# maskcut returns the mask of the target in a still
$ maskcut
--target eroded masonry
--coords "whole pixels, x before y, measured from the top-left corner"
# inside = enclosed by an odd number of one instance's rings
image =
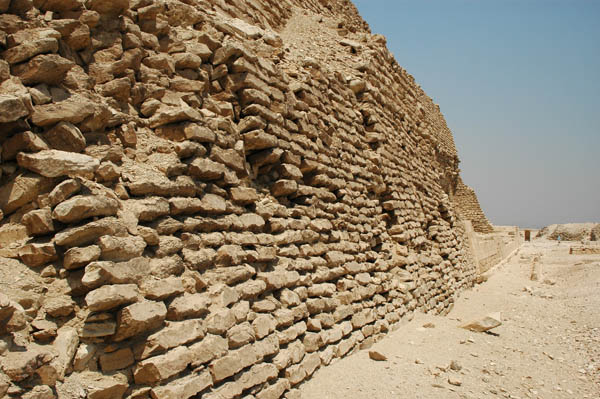
[[[458,159],[452,137],[439,110],[387,50],[383,36],[372,35],[350,1],[188,0],[0,0],[0,137],[2,157],[0,199],[0,397],[21,398],[260,398],[299,397],[295,387],[322,366],[373,342],[417,310],[446,313],[458,292],[474,284],[476,270],[454,202],[458,181]]]

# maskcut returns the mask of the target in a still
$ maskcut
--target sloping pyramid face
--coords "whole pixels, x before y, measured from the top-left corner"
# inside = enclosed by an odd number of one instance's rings
[[[475,268],[463,245],[463,231],[450,198],[458,179],[458,159],[451,134],[439,110],[387,50],[384,37],[372,34],[350,1],[216,1],[0,0],[0,137],[2,148],[2,174],[0,184],[0,394],[101,398],[233,398],[252,394],[257,398],[295,397],[295,387],[323,365],[379,338],[415,309],[445,313],[459,291],[473,284]]]

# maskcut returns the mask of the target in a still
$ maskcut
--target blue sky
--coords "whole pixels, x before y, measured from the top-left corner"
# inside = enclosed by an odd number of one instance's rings
[[[454,136],[460,158],[463,181],[475,189],[485,214],[495,225],[519,225],[523,227],[539,227],[554,223],[600,221],[600,1],[570,0],[559,1],[517,0],[353,0],[362,16],[369,24],[373,33],[382,33],[388,38],[388,47],[398,61],[416,80],[440,107]]]

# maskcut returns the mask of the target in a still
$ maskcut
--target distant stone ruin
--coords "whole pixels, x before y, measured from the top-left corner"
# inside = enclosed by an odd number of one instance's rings
[[[463,183],[462,179],[459,177],[455,188],[454,201],[456,208],[461,216],[465,219],[471,221],[472,224],[475,231],[479,233],[489,233],[493,232],[493,228],[483,212],[480,206],[478,199],[474,190]]]
[[[598,241],[600,237],[600,224],[594,223],[571,223],[567,224],[554,224],[545,227],[538,232],[537,237],[541,237],[552,240],[557,240],[559,236],[562,241]]]
[[[439,110],[388,51],[383,36],[373,34],[348,0],[210,0],[0,0],[0,142],[1,146],[0,219],[0,397],[19,398],[259,398],[298,397],[295,387],[323,365],[376,341],[417,310],[446,313],[459,292],[473,285],[477,269],[460,215],[472,221],[477,231],[489,231],[489,224],[458,176],[458,159],[452,137]]]

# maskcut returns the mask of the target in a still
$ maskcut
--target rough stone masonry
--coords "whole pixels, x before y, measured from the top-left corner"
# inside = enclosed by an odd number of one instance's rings
[[[461,290],[474,284],[475,268],[464,244],[464,229],[452,202],[458,179],[458,159],[452,137],[439,110],[388,51],[383,36],[372,34],[349,0],[0,0],[0,138],[1,148],[0,217],[0,398],[46,399],[193,398],[297,398],[297,386],[321,366],[371,344],[417,310],[445,313]],[[323,36],[310,38],[308,25],[289,31],[301,21],[310,21]]]

